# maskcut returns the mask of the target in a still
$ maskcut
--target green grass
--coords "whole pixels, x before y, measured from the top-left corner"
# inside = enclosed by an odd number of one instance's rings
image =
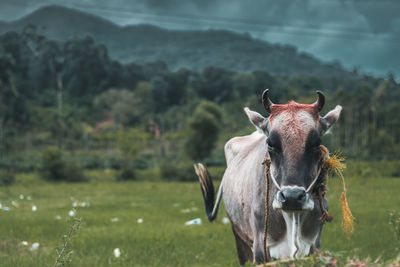
[[[208,223],[205,218],[201,194],[198,183],[152,182],[135,182],[121,183],[113,182],[113,172],[92,171],[87,173],[91,179],[91,183],[73,184],[54,184],[42,182],[33,174],[18,175],[16,184],[7,188],[0,188],[0,204],[10,206],[10,211],[0,211],[0,266],[52,266],[57,256],[55,249],[63,243],[63,236],[67,233],[72,222],[68,215],[74,201],[88,201],[91,206],[78,209],[77,216],[82,218],[81,229],[73,237],[70,243],[72,266],[213,266],[238,266],[233,236],[229,225],[222,224],[221,219],[225,216],[223,207],[215,223]],[[330,211],[335,217],[334,221],[325,226],[322,241],[322,249],[351,255],[355,252],[362,257],[370,256],[374,258],[381,256],[385,260],[393,258],[397,255],[395,237],[389,224],[389,213],[393,210],[399,211],[400,199],[399,195],[400,179],[392,178],[367,179],[349,178],[347,182],[349,203],[355,217],[355,231],[351,240],[346,240],[340,228],[341,214],[339,203],[339,198],[341,187],[338,179],[330,179],[328,197],[330,204]],[[203,224],[199,226],[185,226],[184,222],[198,217],[202,218]],[[40,242],[38,251],[29,252],[29,246],[34,242]],[[114,258],[113,253],[114,248],[120,248],[122,253],[120,258]],[[19,206],[14,208],[11,204],[12,200],[17,201]],[[28,247],[21,245],[22,240],[29,241]],[[33,213],[31,205],[36,205],[38,209]],[[18,198],[21,193],[26,197],[23,201]],[[192,209],[188,214],[181,211],[185,209]],[[139,218],[144,219],[142,224],[136,223]],[[118,222],[111,222],[112,218],[118,218]],[[31,196],[31,200],[27,200],[26,196]],[[56,219],[57,214],[62,220]]]

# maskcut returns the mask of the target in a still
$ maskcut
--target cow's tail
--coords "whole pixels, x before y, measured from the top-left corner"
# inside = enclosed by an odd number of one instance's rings
[[[194,164],[194,168],[197,175],[198,176],[205,205],[206,214],[209,221],[212,221],[216,219],[220,202],[222,197],[222,182],[218,191],[216,201],[215,196],[214,186],[210,175],[206,167],[202,163],[198,163]]]

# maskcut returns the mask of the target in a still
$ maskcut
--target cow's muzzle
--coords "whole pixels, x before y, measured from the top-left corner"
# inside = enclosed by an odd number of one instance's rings
[[[279,209],[287,211],[297,211],[312,210],[314,207],[314,203],[309,194],[307,194],[304,187],[294,186],[283,186],[280,191],[278,191],[274,199],[273,204],[273,209]]]

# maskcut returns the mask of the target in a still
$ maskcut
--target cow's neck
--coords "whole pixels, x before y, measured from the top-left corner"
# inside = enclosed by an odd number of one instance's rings
[[[315,243],[317,236],[309,237],[303,236],[301,231],[304,220],[307,217],[305,213],[301,213],[289,212],[282,211],[283,216],[286,224],[286,232],[285,237],[271,246],[270,247],[270,255],[274,258],[280,259],[281,258],[297,258],[309,254],[311,248]]]

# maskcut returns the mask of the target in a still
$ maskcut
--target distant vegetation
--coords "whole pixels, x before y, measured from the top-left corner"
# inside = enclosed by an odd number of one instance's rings
[[[277,103],[284,103],[292,99],[302,103],[313,103],[316,98],[315,89],[323,90],[327,96],[325,112],[339,103],[344,107],[340,121],[332,132],[324,137],[324,142],[332,151],[336,149],[343,152],[346,157],[359,160],[400,159],[400,94],[400,86],[390,74],[386,79],[356,74],[339,76],[298,74],[290,76],[273,74],[265,71],[237,72],[217,67],[207,67],[200,72],[182,68],[176,71],[170,71],[166,63],[160,61],[141,65],[133,63],[123,64],[110,58],[106,47],[89,37],[58,41],[50,40],[38,33],[35,26],[31,25],[24,28],[21,33],[10,31],[0,36],[0,168],[9,172],[38,170],[42,163],[38,153],[50,146],[56,146],[66,161],[88,169],[109,168],[120,170],[120,180],[136,179],[134,170],[164,166],[169,177],[183,177],[182,166],[190,166],[193,160],[205,162],[210,165],[224,165],[223,144],[232,136],[247,134],[253,131],[243,111],[243,107],[247,106],[264,114],[260,101],[262,89],[271,88],[271,100]],[[400,170],[392,170],[398,174]]]

